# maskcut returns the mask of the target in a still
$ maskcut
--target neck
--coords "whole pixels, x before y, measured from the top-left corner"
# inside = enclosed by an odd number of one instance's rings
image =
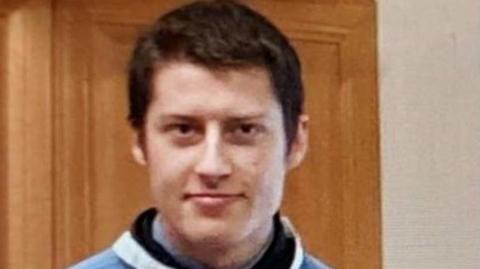
[[[245,268],[250,268],[263,254],[268,247],[273,237],[273,221],[268,222],[256,231],[254,231],[248,236],[239,241],[233,243],[217,242],[199,242],[193,243],[179,236],[158,218],[155,219],[159,228],[153,234],[157,233],[157,240],[176,258],[185,265],[190,268],[232,269]]]

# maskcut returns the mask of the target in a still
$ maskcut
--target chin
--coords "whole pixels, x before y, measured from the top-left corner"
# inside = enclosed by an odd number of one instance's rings
[[[188,221],[183,225],[183,235],[187,241],[194,244],[198,243],[214,245],[228,245],[237,242],[240,238],[240,232],[241,228],[239,224],[229,221],[222,219],[198,218],[194,220]]]

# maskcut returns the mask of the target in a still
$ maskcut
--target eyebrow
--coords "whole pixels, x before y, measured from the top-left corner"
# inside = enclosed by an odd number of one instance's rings
[[[156,122],[172,120],[185,121],[200,121],[203,117],[198,115],[180,114],[164,114],[157,116],[154,121]],[[248,121],[255,120],[264,119],[268,117],[265,113],[245,113],[244,115],[240,114],[232,116],[226,117],[226,121],[240,122],[241,121]]]

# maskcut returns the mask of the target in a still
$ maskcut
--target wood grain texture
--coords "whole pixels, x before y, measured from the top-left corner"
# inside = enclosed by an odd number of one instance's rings
[[[7,63],[6,57],[7,53],[7,25],[8,27],[7,18],[4,14],[0,14],[0,242],[4,242],[5,245],[8,245],[7,236],[8,233],[7,226],[8,221],[7,214],[8,209],[7,204],[8,199],[7,196],[7,170],[8,166],[7,159],[7,143],[8,139],[7,124],[7,112],[6,108],[8,103],[7,100],[7,81],[6,79]],[[7,247],[2,247],[0,250],[0,268],[6,268],[7,264]]]
[[[79,27],[88,17],[82,9],[75,10],[78,16],[72,17],[61,3],[56,3],[56,11],[54,15],[54,52],[53,56],[55,73],[54,78],[55,142],[56,146],[55,157],[55,230],[55,268],[62,268],[77,259],[72,253],[85,253],[90,251],[91,236],[89,229],[91,218],[89,201],[90,197],[90,183],[91,178],[90,163],[88,158],[90,150],[89,121],[89,75],[88,70],[81,61],[75,59],[88,59],[89,51],[88,29]]]
[[[55,61],[56,65],[55,82],[56,88],[55,103],[58,114],[56,128],[57,145],[62,149],[55,154],[57,166],[56,206],[56,266],[61,267],[80,259],[88,254],[108,246],[121,231],[128,227],[132,219],[138,211],[147,206],[149,196],[147,182],[144,172],[134,165],[130,155],[131,134],[126,119],[126,99],[125,78],[126,64],[132,43],[138,31],[134,23],[130,25],[126,24],[127,19],[117,25],[115,20],[108,21],[107,12],[77,3],[73,4],[65,2],[58,5],[56,17]]]
[[[33,0],[29,1],[12,1],[1,3],[9,9],[4,12],[5,16],[3,45],[5,53],[6,85],[3,95],[7,101],[2,120],[6,135],[6,154],[5,183],[6,199],[5,206],[8,218],[6,222],[7,231],[5,264],[7,268],[51,268],[51,263],[53,238],[52,229],[52,139],[51,86],[50,82],[51,70],[51,3],[47,0]]]

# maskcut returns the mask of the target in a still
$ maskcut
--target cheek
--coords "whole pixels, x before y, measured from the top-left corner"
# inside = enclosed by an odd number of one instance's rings
[[[270,144],[263,147],[238,152],[234,155],[236,159],[235,163],[240,172],[237,177],[244,184],[253,200],[259,209],[263,209],[276,210],[280,202],[282,194],[286,168],[284,154],[281,147]]]
[[[283,147],[279,145],[275,145],[263,156],[262,160],[264,160],[263,169],[262,179],[259,183],[259,199],[261,199],[265,207],[273,211],[272,213],[276,212],[280,205],[283,193],[283,188],[285,179],[286,171],[286,165],[284,152]]]
[[[177,196],[181,195],[187,180],[191,162],[190,163],[191,156],[188,152],[176,150],[174,148],[162,145],[158,142],[155,144],[150,144],[148,150],[148,161],[147,159],[151,187],[154,197],[157,203],[164,203],[168,201],[167,197]]]
[[[283,162],[279,160],[275,160],[269,164],[268,169],[266,169],[262,176],[262,178],[259,182],[258,191],[259,191],[258,196],[262,201],[265,207],[272,209],[277,210],[280,204],[283,193],[283,188],[285,180],[285,167]]]

